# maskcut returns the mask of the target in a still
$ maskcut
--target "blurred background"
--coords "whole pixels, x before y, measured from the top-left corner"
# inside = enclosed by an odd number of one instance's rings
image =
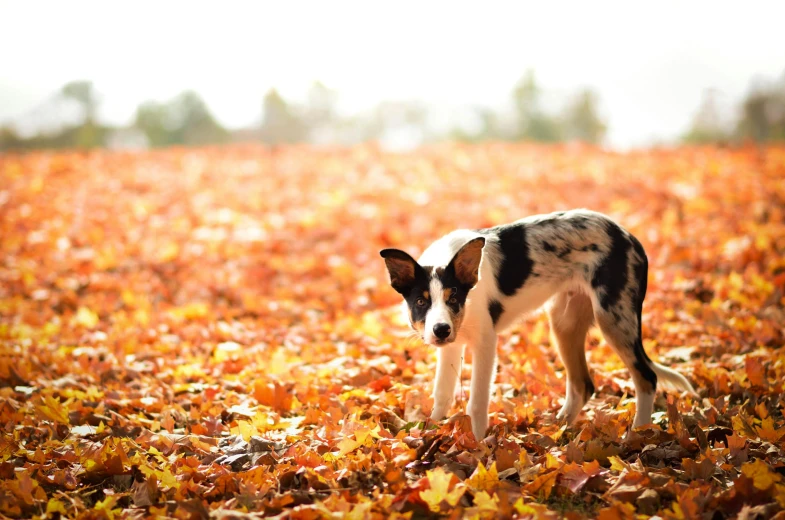
[[[777,1],[744,3],[708,1],[640,3],[618,2],[486,2],[480,3],[436,2],[220,2],[56,2],[0,0],[0,150],[78,147],[128,149],[235,142],[342,144],[376,141],[389,150],[404,150],[432,141],[524,140],[550,142],[579,140],[621,150],[682,143],[770,141],[785,140],[785,40],[782,33],[785,4]]]

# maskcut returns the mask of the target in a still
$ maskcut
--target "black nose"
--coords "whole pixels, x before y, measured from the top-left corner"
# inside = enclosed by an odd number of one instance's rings
[[[451,328],[449,324],[445,323],[439,323],[434,326],[433,331],[435,336],[440,339],[445,339],[449,336],[451,332]]]

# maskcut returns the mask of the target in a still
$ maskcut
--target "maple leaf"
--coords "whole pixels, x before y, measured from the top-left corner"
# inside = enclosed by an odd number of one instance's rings
[[[562,518],[562,501],[602,496],[601,518],[634,518],[637,512],[672,518],[701,518],[715,511],[769,517],[785,506],[785,483],[780,474],[785,452],[782,417],[785,269],[783,254],[785,149],[779,146],[678,148],[615,154],[590,147],[497,143],[436,145],[398,155],[368,144],[338,150],[296,146],[183,147],[130,154],[103,151],[0,154],[0,252],[6,261],[0,268],[0,420],[9,434],[0,437],[0,516],[77,515],[96,503],[83,491],[99,483],[105,492],[92,516],[118,517],[125,501],[155,517],[223,515],[240,507],[246,515],[300,518],[406,518],[425,506],[433,516]],[[690,377],[702,399],[668,396],[665,412],[657,406],[653,420],[668,427],[627,432],[636,410],[628,370],[597,328],[589,330],[587,360],[597,392],[572,428],[551,419],[567,383],[545,314],[530,316],[500,334],[491,437],[477,442],[463,412],[445,424],[426,420],[437,353],[405,335],[409,323],[374,251],[395,246],[416,254],[454,227],[486,228],[553,209],[584,206],[612,215],[639,239],[650,260],[641,331],[646,353]],[[465,391],[474,352],[455,369]],[[522,170],[533,197],[519,196]],[[468,396],[463,391],[455,409],[465,409]],[[306,493],[324,500],[303,503]],[[612,471],[608,482],[593,479]]]
[[[499,483],[499,479],[495,461],[487,470],[481,461],[470,477],[465,482],[468,487],[474,490],[489,491],[495,489]]]
[[[686,459],[682,459],[682,466],[688,478],[705,480],[710,478],[715,472],[715,465],[710,459],[705,458],[699,463],[692,459]]]
[[[778,443],[785,435],[785,427],[775,428],[773,417],[767,417],[762,420],[761,425],[755,427],[759,438],[774,443]]]
[[[97,511],[101,511],[111,520],[113,520],[115,517],[121,510],[120,508],[114,508],[117,504],[118,498],[112,495],[106,497],[102,500],[95,503],[94,508]]]
[[[560,479],[561,484],[569,489],[572,493],[576,493],[583,487],[590,477],[586,473],[580,465],[573,463],[564,466]]]
[[[599,511],[597,517],[598,520],[633,520],[637,518],[635,511],[635,506],[629,503],[616,503],[610,507],[604,508]]]
[[[494,493],[493,497],[484,491],[480,491],[474,494],[473,501],[474,505],[478,507],[481,512],[494,512],[498,511],[499,505],[499,498]]]
[[[86,328],[90,329],[95,328],[99,321],[99,317],[95,312],[84,306],[80,306],[72,320],[75,325],[80,325]]]
[[[46,513],[49,514],[58,513],[62,515],[67,515],[68,511],[65,505],[62,501],[53,498],[48,500],[46,508]]]
[[[60,423],[68,425],[70,421],[67,407],[69,402],[63,403],[60,402],[59,398],[55,398],[50,395],[44,395],[42,404],[36,405],[36,409],[46,418],[56,423]]]
[[[762,387],[767,386],[768,382],[767,383],[766,369],[762,360],[760,357],[755,357],[747,356],[745,359],[745,370],[748,378],[751,385]]]
[[[447,502],[450,506],[454,507],[466,491],[466,487],[462,484],[457,485],[451,492],[450,487],[454,476],[440,468],[436,469],[425,473],[430,488],[420,492],[419,495],[422,500],[426,502],[432,512],[440,512],[442,501]]]
[[[524,488],[530,493],[535,496],[539,496],[545,499],[549,497],[556,482],[556,480],[559,475],[559,471],[550,471],[552,472],[545,473],[538,476],[531,482],[525,485]]]
[[[772,470],[769,464],[762,460],[756,460],[742,465],[741,470],[742,474],[753,481],[753,485],[758,489],[763,490],[767,490],[773,485],[781,481],[781,476],[773,471]]]

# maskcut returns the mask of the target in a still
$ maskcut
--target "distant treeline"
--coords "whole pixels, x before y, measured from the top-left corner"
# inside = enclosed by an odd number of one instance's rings
[[[544,106],[543,93],[530,71],[513,88],[506,104],[511,108],[497,111],[481,107],[467,108],[468,124],[451,128],[434,129],[430,123],[431,111],[424,103],[413,101],[386,101],[363,113],[348,117],[338,112],[339,94],[317,81],[309,88],[305,103],[294,103],[285,99],[273,88],[261,98],[261,118],[258,126],[228,130],[218,122],[203,99],[193,90],[186,91],[166,102],[148,101],[138,106],[131,126],[118,127],[102,124],[97,117],[99,102],[97,93],[90,81],[77,81],[67,84],[48,103],[45,111],[59,113],[58,104],[76,107],[78,114],[73,123],[57,125],[56,129],[25,135],[13,123],[0,127],[0,150],[24,150],[50,148],[143,147],[216,144],[230,142],[259,141],[271,144],[287,143],[348,144],[369,141],[385,141],[403,135],[421,142],[447,138],[472,141],[485,139],[547,141],[578,140],[593,143],[601,143],[607,126],[598,112],[598,97],[589,89],[578,90],[561,109],[548,111]]]
[[[75,114],[71,123],[58,123],[48,130],[23,133],[15,123],[0,127],[0,150],[16,150],[111,147],[116,148],[138,148],[257,141],[273,144],[287,143],[350,144],[368,141],[389,141],[399,137],[420,142],[448,139],[468,141],[494,140],[555,142],[576,140],[596,144],[602,143],[607,126],[600,113],[598,96],[590,89],[580,89],[564,98],[565,102],[557,108],[545,102],[545,94],[530,70],[513,87],[503,109],[471,107],[464,112],[468,123],[446,128],[434,128],[431,108],[421,102],[409,101],[389,101],[380,103],[371,110],[349,117],[338,112],[339,94],[317,81],[310,87],[305,103],[294,103],[285,99],[273,88],[262,97],[260,124],[248,128],[227,129],[218,122],[203,99],[194,90],[185,91],[167,102],[147,101],[138,107],[130,126],[111,126],[100,122],[98,117],[99,97],[90,81],[74,81],[64,86],[48,103],[45,111],[58,115],[60,105],[68,105]],[[689,130],[681,139],[688,143],[785,140],[785,78],[775,83],[757,85],[752,88],[731,123],[722,118],[712,91],[707,91]]]
[[[703,99],[694,116],[689,131],[682,136],[682,141],[689,144],[720,143],[731,143],[749,141],[760,143],[785,141],[785,75],[775,81],[757,81],[751,88],[731,119],[724,117],[719,107],[717,91],[709,89],[704,92]]]

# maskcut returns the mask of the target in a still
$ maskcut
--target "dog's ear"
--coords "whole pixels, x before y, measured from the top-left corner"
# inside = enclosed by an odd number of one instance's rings
[[[414,283],[418,268],[422,269],[417,262],[408,254],[403,251],[396,249],[385,249],[380,251],[380,255],[384,258],[387,269],[389,273],[391,286],[399,293],[404,294]]]
[[[473,287],[478,281],[478,272],[482,257],[482,253],[485,242],[485,237],[479,237],[470,241],[459,250],[452,259],[450,264],[453,268],[458,279],[462,283]]]

